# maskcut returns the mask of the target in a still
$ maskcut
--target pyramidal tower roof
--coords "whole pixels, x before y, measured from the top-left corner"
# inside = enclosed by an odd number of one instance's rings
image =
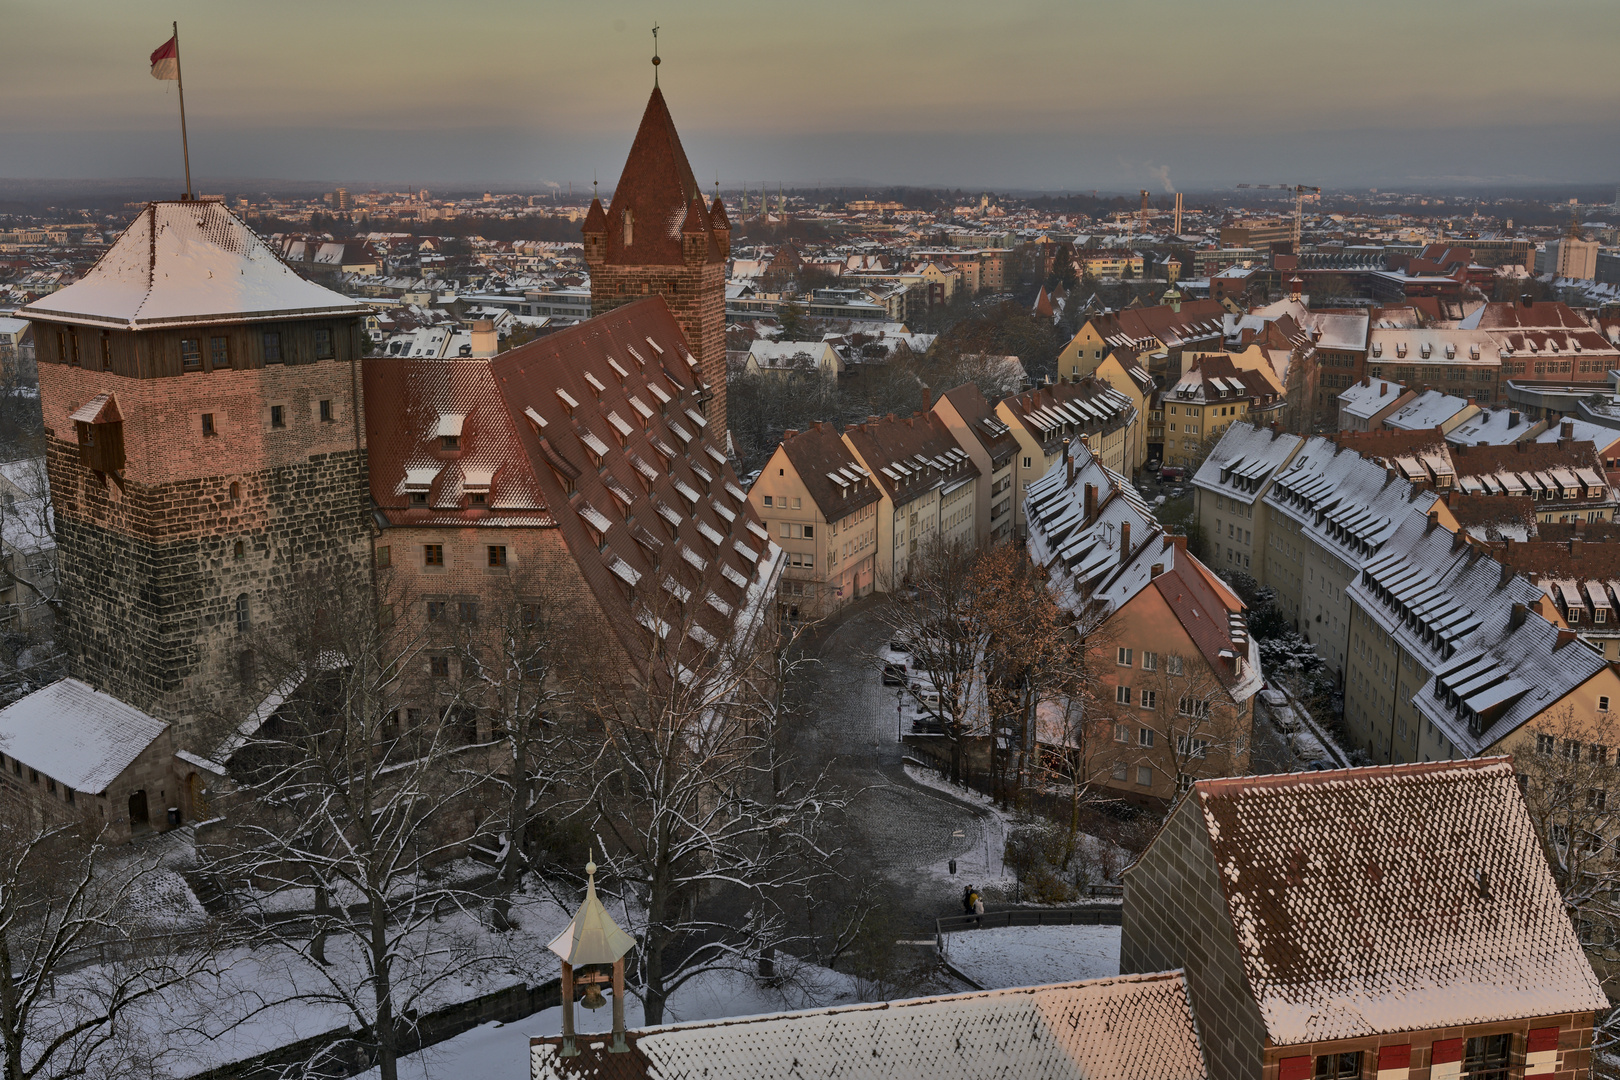
[[[634,945],[634,939],[614,922],[598,898],[594,886],[595,863],[587,863],[588,884],[586,898],[570,923],[548,946],[551,951],[573,967],[598,964],[612,964],[626,954]]]
[[[25,307],[20,314],[50,320],[132,330],[324,315],[355,315],[367,310],[363,303],[301,278],[250,227],[221,203],[208,201],[150,202],[82,279]]]
[[[610,262],[625,264],[683,264],[682,230],[695,199],[703,231],[709,234],[708,260],[715,261],[720,257],[700,191],[660,89],[654,87],[607,213],[607,257]],[[630,229],[625,228],[625,215],[630,215]]]

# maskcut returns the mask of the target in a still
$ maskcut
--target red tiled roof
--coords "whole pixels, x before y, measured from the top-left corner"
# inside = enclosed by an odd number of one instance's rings
[[[606,252],[608,263],[635,265],[683,265],[682,228],[708,233],[706,262],[720,261],[720,247],[713,236],[701,194],[660,89],[654,87],[606,216],[607,236]],[[631,217],[630,244],[625,243],[624,221],[627,214]]]
[[[672,625],[679,614],[688,633],[722,638],[771,549],[765,528],[750,506],[714,434],[700,421],[698,378],[681,332],[661,296],[655,295],[489,359],[405,361],[372,357],[364,364],[373,497],[392,525],[540,525],[557,528],[611,625],[633,657],[646,650],[630,640],[651,613]],[[459,495],[474,467],[492,471],[488,510],[463,505]],[[411,509],[406,489],[409,468],[434,469],[427,509]],[[438,449],[442,416],[462,416],[460,457]],[[676,613],[664,582],[671,579],[692,598]],[[722,607],[704,602],[712,592]]]
[[[1177,558],[1172,565],[1151,582],[1175,615],[1210,667],[1226,683],[1237,678],[1232,658],[1220,656],[1223,651],[1247,656],[1247,643],[1240,647],[1233,644],[1229,615],[1242,613],[1241,601],[1229,606],[1210,586],[1203,576],[1190,567],[1184,568],[1182,559]]]
[[[960,447],[942,420],[930,412],[901,420],[893,416],[849,427],[844,436],[870,469],[872,478],[897,505],[907,503],[927,493],[940,484],[978,475],[977,467]],[[947,471],[930,464],[935,459],[942,460],[948,455],[961,457]],[[894,468],[897,463],[908,470],[901,480],[897,480],[883,472],[884,467]],[[929,461],[926,465],[915,460],[918,454]]]
[[[1199,781],[1187,813],[1198,815],[1207,835],[1248,984],[1272,1042],[1291,1045],[1603,1009],[1608,1004],[1579,945],[1507,757]]]
[[[1018,445],[1016,439],[995,416],[994,409],[976,384],[969,382],[956,387],[942,395],[941,400],[950,402],[989,456],[997,468],[1016,454]]]
[[[829,522],[840,520],[849,514],[881,499],[881,493],[870,478],[861,478],[858,463],[839,434],[831,425],[818,421],[811,428],[783,439],[781,446],[825,520]],[[844,474],[844,485],[834,480],[828,474],[840,471]],[[860,479],[851,480],[850,473]]]

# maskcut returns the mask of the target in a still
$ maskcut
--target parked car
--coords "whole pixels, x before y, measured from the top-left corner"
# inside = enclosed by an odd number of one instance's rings
[[[1160,476],[1161,480],[1181,480],[1185,475],[1186,471],[1184,467],[1176,466],[1165,466],[1160,469]]]

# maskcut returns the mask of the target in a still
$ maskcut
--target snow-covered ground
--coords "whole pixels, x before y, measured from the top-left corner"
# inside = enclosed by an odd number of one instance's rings
[[[795,967],[791,984],[782,990],[763,986],[745,972],[717,971],[698,977],[679,989],[666,1007],[665,1023],[763,1014],[859,1001],[855,982],[851,977],[808,964]],[[400,1061],[400,1080],[529,1080],[529,1038],[561,1034],[561,1009],[553,1007],[511,1024],[486,1024]],[[576,1032],[583,1035],[607,1033],[611,1028],[611,1006],[593,1012],[579,1007],[575,1011]],[[643,1024],[642,1004],[632,996],[626,1002],[626,1027],[635,1028]],[[377,1069],[361,1075],[361,1080],[377,1080]]]
[[[953,967],[988,990],[1112,976],[1119,974],[1120,926],[1064,926],[1016,926],[964,931],[946,935],[946,958]]]

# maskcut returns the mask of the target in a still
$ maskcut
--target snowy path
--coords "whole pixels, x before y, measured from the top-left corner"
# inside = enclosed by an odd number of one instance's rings
[[[901,908],[916,921],[918,931],[932,933],[934,917],[956,912],[963,884],[983,886],[1002,879],[1000,860],[1004,831],[999,817],[911,779],[903,765],[903,750],[897,738],[895,688],[884,687],[870,660],[889,635],[876,610],[869,605],[826,634],[813,651],[821,662],[808,668],[811,722],[797,733],[796,749],[806,767],[829,767],[839,785],[859,793],[851,812],[852,834],[846,846],[869,866],[895,883]],[[948,861],[958,859],[958,876],[948,874]]]

